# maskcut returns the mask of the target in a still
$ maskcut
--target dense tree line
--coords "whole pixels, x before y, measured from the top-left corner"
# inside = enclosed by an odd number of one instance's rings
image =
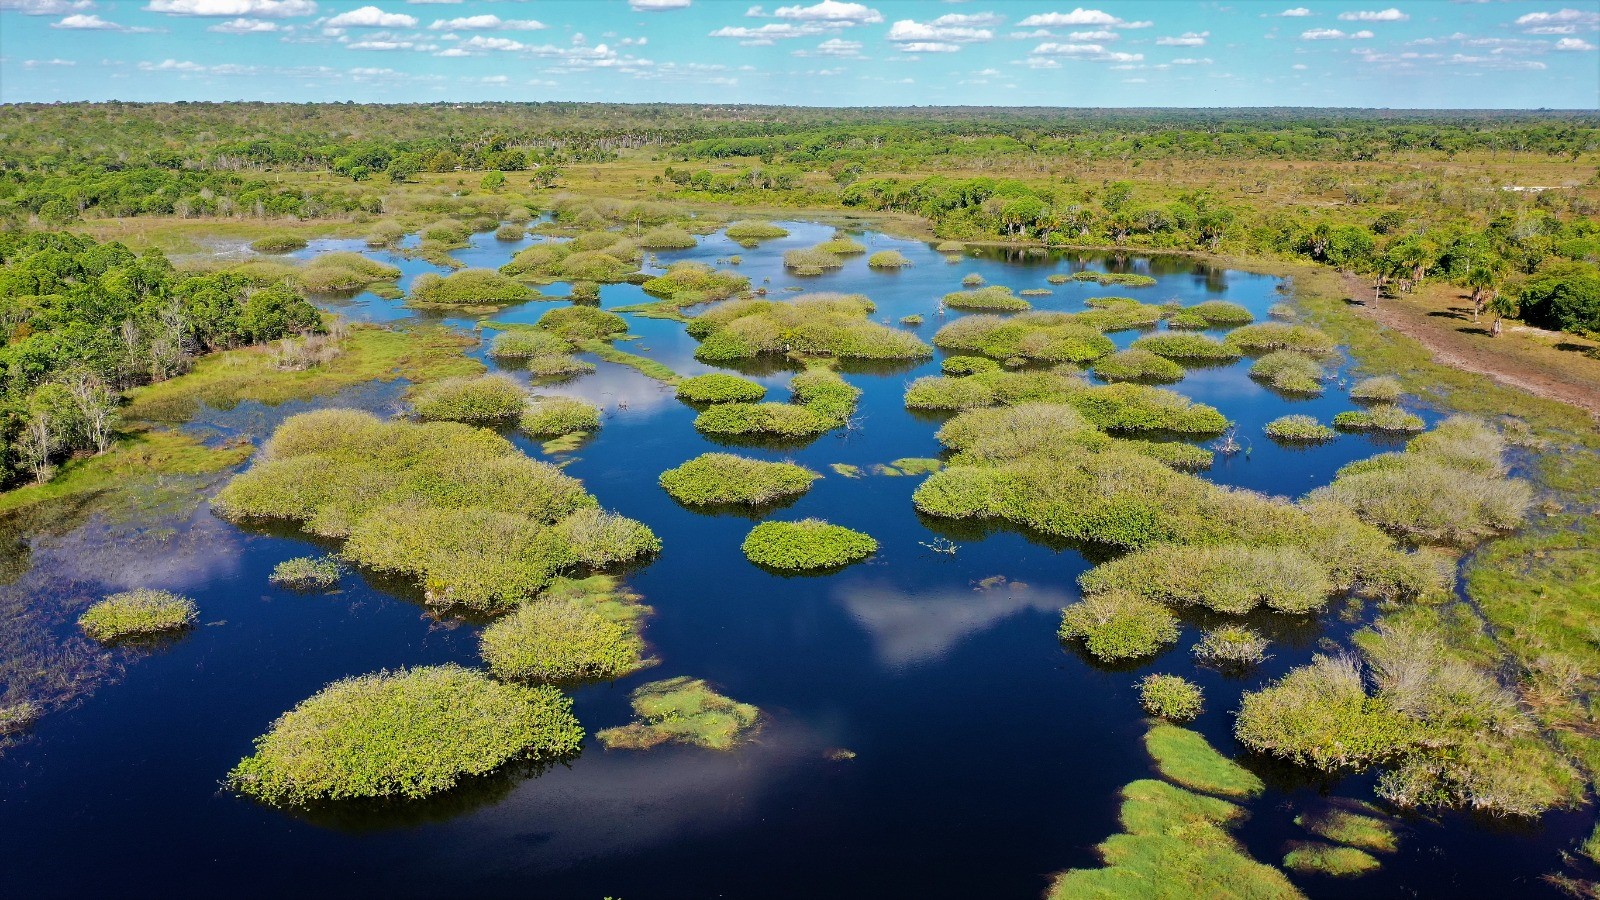
[[[0,477],[7,481],[24,474],[44,480],[58,460],[77,451],[102,452],[114,436],[120,392],[129,387],[168,378],[185,371],[194,357],[207,351],[270,340],[321,327],[317,310],[286,285],[256,286],[238,274],[194,274],[177,271],[158,250],[136,255],[119,243],[104,243],[62,232],[0,232],[0,429]]]

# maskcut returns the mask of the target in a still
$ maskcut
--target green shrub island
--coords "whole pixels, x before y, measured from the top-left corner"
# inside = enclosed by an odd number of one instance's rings
[[[1391,853],[1399,849],[1394,825],[1374,807],[1367,804],[1346,803],[1358,808],[1354,810],[1333,804],[1324,809],[1299,815],[1293,821],[1311,833],[1332,842],[1348,845],[1374,852]]]
[[[518,428],[524,433],[534,437],[547,438],[578,434],[587,434],[598,430],[600,426],[600,409],[587,402],[576,398],[556,396],[528,398],[520,410],[518,417]]]
[[[1302,873],[1313,873],[1337,877],[1356,877],[1367,874],[1381,867],[1381,863],[1370,854],[1357,848],[1336,846],[1314,841],[1310,842],[1292,842],[1283,862],[1285,868]]]
[[[559,581],[541,598],[524,604],[485,628],[480,640],[480,653],[489,671],[502,680],[562,683],[616,678],[646,666],[644,643],[638,625],[647,608],[639,607],[636,596],[616,588],[610,578],[595,576],[599,584],[584,586],[584,582]]]
[[[897,250],[885,250],[874,253],[868,257],[867,264],[871,269],[886,270],[903,268],[912,265],[911,260]]]
[[[661,474],[658,483],[676,500],[690,506],[733,505],[759,506],[799,496],[809,490],[813,481],[822,476],[794,463],[761,461],[724,453],[705,453]]]
[[[791,381],[791,401],[787,403],[766,402],[762,403],[732,402],[713,404],[699,413],[694,422],[695,427],[704,433],[721,436],[767,436],[792,439],[813,437],[845,425],[853,414],[861,391],[830,370],[818,366],[795,376]]]
[[[380,282],[397,280],[402,274],[400,269],[387,265],[355,252],[327,252],[319,254],[292,272],[290,278],[309,294],[322,294],[355,291]]]
[[[1031,288],[1021,290],[1017,293],[1022,297],[1051,296],[1054,292],[1052,290],[1044,288]]]
[[[555,760],[578,752],[584,732],[572,714],[570,701],[553,688],[503,684],[460,666],[444,665],[382,672],[335,681],[279,718],[265,735],[257,739],[255,753],[241,761],[227,776],[231,789],[272,804],[303,805],[318,801],[379,798],[421,798],[448,790],[467,778],[485,775],[513,760]]]
[[[504,375],[485,375],[475,377],[446,379],[423,386],[413,399],[413,407],[419,419],[426,421],[444,421],[474,423],[506,422],[515,419],[522,411],[527,395],[524,389],[516,380]]]
[[[913,314],[902,317],[899,321],[901,325],[909,327],[916,327],[924,324],[924,317],[919,314]]]
[[[1185,369],[1177,363],[1147,349],[1129,349],[1113,353],[1096,361],[1093,366],[1093,372],[1108,382],[1172,383],[1182,380],[1185,375]]]
[[[1166,606],[1129,593],[1105,593],[1089,596],[1063,609],[1058,635],[1063,641],[1079,642],[1089,654],[1105,663],[1151,656],[1177,640],[1179,633],[1177,619]]]
[[[726,236],[747,248],[753,248],[761,241],[787,237],[790,233],[785,229],[770,222],[760,221],[740,221],[730,224],[725,231]]]
[[[1168,315],[1168,310],[1161,306],[1140,303],[1132,298],[1107,297],[1103,298],[1092,298],[1086,302],[1091,308],[1087,311],[1065,315],[1073,322],[1108,332],[1152,328]]]
[[[519,241],[527,235],[527,231],[525,225],[507,223],[496,229],[494,236],[496,240],[510,242]]]
[[[1336,414],[1332,422],[1336,428],[1355,431],[1373,431],[1399,433],[1414,433],[1423,431],[1426,427],[1425,421],[1420,417],[1393,404],[1378,403],[1365,410],[1347,411]]]
[[[934,336],[933,343],[941,349],[978,354],[999,360],[1015,358],[1044,363],[1088,363],[1112,353],[1116,347],[1100,328],[1082,322],[1067,313],[1028,312],[1009,317],[983,314],[966,316],[944,326]]]
[[[297,557],[282,561],[275,566],[269,577],[272,584],[299,590],[325,590],[337,584],[344,572],[344,565],[335,557],[326,556],[322,557]]]
[[[749,288],[749,278],[734,272],[720,271],[702,263],[691,261],[681,261],[669,266],[665,273],[649,279],[641,285],[641,289],[651,295],[669,300],[673,305],[682,308],[708,302],[730,299]]]
[[[259,253],[274,254],[283,254],[303,249],[308,246],[308,242],[302,236],[291,234],[277,234],[263,237],[251,242],[250,249]]]
[[[1137,682],[1141,706],[1151,716],[1176,722],[1186,722],[1195,718],[1203,711],[1203,695],[1199,686],[1188,680],[1176,675],[1150,674]]]
[[[1000,371],[1000,365],[993,360],[985,357],[963,356],[946,357],[941,363],[941,371],[946,375],[961,376]]]
[[[1333,355],[1337,347],[1336,342],[1327,334],[1309,326],[1287,324],[1280,322],[1266,322],[1240,327],[1228,333],[1226,342],[1244,354],[1258,355],[1277,350],[1289,350],[1317,356]]]
[[[681,227],[669,225],[665,225],[647,230],[637,241],[638,246],[650,250],[673,249],[690,249],[697,245],[695,237]]]
[[[736,402],[752,403],[761,401],[766,396],[766,388],[758,383],[729,373],[710,373],[684,379],[676,386],[676,397],[686,402],[706,404]]]
[[[167,591],[139,589],[112,594],[89,607],[76,622],[92,640],[109,642],[182,630],[194,624],[198,618],[198,609],[193,601]]]
[[[791,301],[741,300],[725,302],[692,319],[687,326],[689,333],[701,341],[695,358],[712,363],[731,362],[775,354],[795,354],[856,359],[900,360],[930,357],[932,350],[912,335],[868,319],[876,307],[862,295],[814,294]]]
[[[1145,745],[1161,775],[1168,780],[1189,789],[1234,798],[1245,798],[1259,795],[1266,786],[1257,776],[1217,751],[1198,732],[1168,724],[1154,724],[1146,734]],[[1189,684],[1195,693],[1194,704],[1198,706],[1198,689]],[[1171,678],[1176,676],[1150,676],[1146,681],[1152,678]]]
[[[1166,358],[1174,360],[1213,362],[1230,361],[1239,357],[1240,353],[1232,347],[1206,335],[1177,332],[1143,336],[1134,341],[1131,349],[1147,351]]]
[[[514,278],[542,283],[557,281],[588,281],[606,284],[626,281],[637,272],[644,255],[638,245],[613,232],[598,231],[581,234],[568,243],[542,243],[525,248],[499,269],[500,274]]]
[[[1019,312],[1032,309],[1030,302],[1015,295],[1009,287],[998,286],[980,287],[975,290],[953,292],[944,295],[941,302],[951,309],[985,312]]]
[[[866,252],[866,247],[842,231],[836,231],[832,238],[815,245],[815,249],[842,256],[862,254]]]
[[[1284,443],[1319,443],[1334,440],[1337,436],[1337,431],[1331,427],[1320,423],[1312,416],[1301,414],[1290,414],[1275,419],[1264,427],[1264,432],[1273,440]]]
[[[734,701],[713,691],[703,680],[683,677],[644,684],[632,692],[631,701],[637,721],[628,725],[606,729],[597,733],[596,738],[609,749],[648,749],[670,741],[722,751],[730,750],[753,735],[760,723],[760,712],[755,706]]]
[[[1352,399],[1360,402],[1393,404],[1399,400],[1403,392],[1399,379],[1392,376],[1378,376],[1364,379],[1352,386],[1349,395]]]
[[[1176,329],[1207,329],[1250,324],[1253,320],[1253,316],[1244,306],[1230,302],[1213,300],[1200,303],[1193,306],[1180,308],[1168,318],[1169,327]]]
[[[496,360],[515,361],[534,377],[549,378],[585,374],[595,371],[593,364],[579,360],[572,355],[574,348],[571,342],[551,332],[529,326],[507,326],[491,340],[488,355]]]
[[[1250,369],[1251,377],[1264,382],[1275,389],[1286,393],[1310,395],[1322,394],[1324,387],[1323,381],[1328,376],[1321,363],[1306,354],[1294,351],[1273,351],[1257,359]]]
[[[617,335],[626,333],[628,329],[627,321],[620,315],[588,306],[569,306],[552,309],[543,314],[536,323],[536,327],[572,341],[593,340],[607,340]]]
[[[1263,605],[1280,612],[1301,614],[1320,610],[1336,591],[1328,566],[1308,552],[1296,548],[1231,544],[1209,545],[1154,544],[1086,571],[1078,580],[1086,594],[1127,593],[1175,606],[1198,606],[1226,614],[1243,615]]]
[[[1155,285],[1157,281],[1154,277],[1133,273],[1106,273],[1089,271],[1085,270],[1074,273],[1072,279],[1078,281],[1093,281],[1102,286],[1118,285],[1128,287],[1143,287]]]
[[[866,558],[878,549],[878,542],[868,535],[813,518],[794,522],[769,521],[758,524],[747,536],[742,545],[743,552],[750,561],[767,568],[784,571],[807,571],[840,567]]]
[[[489,610],[508,608],[532,598],[557,575],[577,567],[599,568],[624,563],[659,550],[659,540],[641,523],[601,513],[581,483],[548,464],[531,460],[495,433],[455,423],[386,422],[358,411],[331,409],[297,415],[281,424],[253,467],[227,483],[213,505],[230,520],[290,520],[316,535],[344,539],[343,558],[375,570],[414,577],[431,604]]]
[[[515,280],[493,271],[480,269],[466,269],[444,276],[426,272],[414,279],[407,303],[414,307],[481,307],[502,306],[534,299],[538,296],[536,292]]]
[[[1267,658],[1266,649],[1270,642],[1257,631],[1244,625],[1226,624],[1206,631],[1192,649],[1193,656],[1201,663],[1226,669],[1241,669],[1260,664]]]
[[[809,248],[793,249],[785,252],[783,258],[785,267],[793,271],[795,275],[810,276],[820,275],[826,270],[840,268],[844,265],[844,257],[819,245]]]

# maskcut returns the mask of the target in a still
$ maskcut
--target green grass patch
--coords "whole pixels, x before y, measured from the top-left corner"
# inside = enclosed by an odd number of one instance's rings
[[[1008,286],[988,286],[973,290],[948,293],[941,299],[944,305],[953,309],[982,312],[1021,312],[1033,308],[1030,302],[1015,295]]]
[[[942,327],[933,338],[934,345],[942,349],[978,354],[1000,360],[1016,358],[1047,363],[1088,363],[1115,351],[1114,343],[1102,333],[1102,329],[1063,313],[1030,312],[1013,316],[977,315],[965,316]]]
[[[729,373],[709,373],[684,379],[677,384],[676,395],[678,399],[691,403],[759,402],[766,396],[766,388],[758,383]]]
[[[1191,721],[1203,711],[1203,695],[1199,686],[1188,680],[1176,675],[1153,674],[1143,677],[1138,683],[1141,707],[1150,715],[1175,722]]]
[[[609,749],[648,749],[670,741],[722,751],[730,750],[751,736],[759,725],[760,713],[755,706],[734,701],[713,691],[704,680],[678,677],[643,685],[633,691],[630,699],[638,720],[628,725],[602,730],[595,736]]]
[[[1088,597],[1063,609],[1058,634],[1062,640],[1080,642],[1088,653],[1106,663],[1151,656],[1177,640],[1179,632],[1177,620],[1167,607],[1132,594],[1107,593]]]
[[[1285,855],[1283,863],[1286,868],[1300,873],[1325,875],[1335,877],[1357,877],[1371,873],[1381,867],[1381,863],[1369,853],[1356,848],[1335,846],[1318,842],[1294,842],[1291,848]]]
[[[740,547],[750,561],[767,568],[783,571],[807,571],[836,568],[867,558],[878,549],[878,542],[869,535],[813,518],[794,522],[764,522],[757,525],[747,536]]]
[[[335,556],[311,557],[290,558],[277,564],[269,576],[269,582],[279,586],[299,590],[325,590],[337,584],[345,570],[343,565]]]
[[[869,268],[883,270],[894,270],[912,265],[911,260],[903,254],[896,250],[884,250],[872,254],[867,261]]]
[[[533,437],[549,438],[577,434],[589,435],[600,428],[600,411],[589,402],[569,397],[551,396],[531,398],[521,407],[518,420],[518,429]]]
[[[1145,745],[1162,776],[1182,786],[1202,792],[1236,798],[1254,797],[1264,791],[1264,784],[1258,777],[1218,752],[1198,732],[1165,724],[1157,724],[1150,728],[1145,737]]]
[[[464,269],[443,277],[431,272],[422,274],[413,281],[408,300],[408,305],[421,308],[467,308],[498,307],[534,299],[538,296],[537,292],[511,278],[491,270],[479,269]]]
[[[610,616],[593,606],[548,597],[524,604],[487,627],[480,638],[480,652],[489,671],[502,680],[565,683],[616,678],[641,668],[646,664],[644,644],[637,626],[637,618]]]
[[[167,591],[140,589],[113,594],[89,607],[78,619],[78,625],[91,639],[108,642],[181,630],[192,625],[198,619],[198,609],[193,601]]]
[[[1352,399],[1360,402],[1393,404],[1399,400],[1403,393],[1403,388],[1399,379],[1392,376],[1378,376],[1363,379],[1352,386],[1349,395]]]
[[[701,506],[732,504],[758,506],[802,495],[820,475],[794,463],[760,461],[725,453],[705,453],[661,474],[658,482],[673,498],[686,505]]]
[[[725,235],[730,239],[748,246],[760,241],[776,239],[788,236],[789,232],[785,229],[770,222],[751,220],[742,220],[730,224],[725,230]]]
[[[1290,414],[1275,419],[1267,424],[1264,429],[1267,436],[1276,441],[1284,443],[1319,443],[1334,440],[1337,436],[1337,431],[1331,427],[1320,423],[1312,416],[1300,414]]]
[[[1319,811],[1303,813],[1295,818],[1295,823],[1305,828],[1313,834],[1330,841],[1376,852],[1392,853],[1399,849],[1395,826],[1386,818],[1331,806]]]
[[[912,335],[868,319],[875,306],[862,295],[815,294],[789,302],[762,300],[728,301],[692,319],[687,331],[702,342],[694,355],[702,361],[716,363],[750,359],[773,354],[797,354],[845,358],[893,360],[925,358],[932,350]]]
[[[1143,336],[1134,341],[1130,349],[1146,351],[1171,360],[1215,362],[1228,361],[1239,358],[1240,354],[1237,350],[1222,342],[1205,335],[1175,332]]]
[[[527,395],[521,384],[506,375],[484,375],[467,378],[445,379],[425,385],[416,391],[412,401],[415,413],[420,420],[477,423],[505,422],[516,418],[522,411]]]
[[[628,331],[627,321],[617,314],[586,306],[568,306],[552,309],[543,314],[535,325],[539,328],[574,342],[593,340],[607,340]]]
[[[210,474],[225,471],[247,460],[254,450],[248,445],[234,445],[216,449],[208,448],[194,438],[178,431],[138,429],[122,434],[107,452],[85,458],[69,460],[57,468],[53,478],[42,484],[29,484],[0,494],[0,514],[44,502],[129,488],[173,476]]]
[[[1284,350],[1271,352],[1257,359],[1250,369],[1251,377],[1264,382],[1277,390],[1294,394],[1316,395],[1322,393],[1327,374],[1320,362],[1308,355],[1295,351]]]
[[[595,355],[604,361],[632,368],[646,376],[666,384],[676,384],[681,377],[669,367],[664,364],[645,356],[629,353],[599,339],[579,340],[578,347],[584,351]]]
[[[1078,580],[1086,593],[1124,592],[1176,606],[1198,606],[1226,614],[1243,615],[1262,605],[1278,611],[1299,614],[1319,610],[1335,592],[1335,584],[1326,565],[1306,551],[1290,547],[1270,547],[1234,544],[1212,545],[1163,544],[1144,548],[1086,571]]]
[[[1290,350],[1312,355],[1327,355],[1336,351],[1337,344],[1331,336],[1312,326],[1289,324],[1281,322],[1264,322],[1235,329],[1227,335],[1226,342],[1244,354],[1256,355],[1278,350]]]
[[[1092,370],[1106,381],[1117,382],[1171,383],[1182,380],[1185,375],[1185,369],[1177,363],[1147,349],[1129,349],[1114,353],[1095,362]]]

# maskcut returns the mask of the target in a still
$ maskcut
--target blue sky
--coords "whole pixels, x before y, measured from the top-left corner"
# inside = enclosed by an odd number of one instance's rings
[[[745,0],[378,0],[0,0],[0,101],[103,100],[247,100],[322,101],[547,100],[737,102],[820,105],[1293,106],[1600,108],[1600,0],[1525,2],[1249,0],[1100,3],[797,0],[753,5]]]

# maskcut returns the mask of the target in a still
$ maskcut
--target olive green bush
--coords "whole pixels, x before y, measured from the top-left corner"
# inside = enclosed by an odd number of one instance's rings
[[[869,320],[875,306],[862,295],[814,294],[788,302],[762,300],[732,301],[720,304],[689,321],[688,332],[701,341],[695,358],[713,363],[752,359],[765,355],[787,353],[855,359],[920,359],[931,355],[931,349],[911,334]]]
[[[726,237],[748,247],[754,247],[759,241],[776,239],[788,236],[789,232],[785,229],[770,222],[747,220],[732,223],[725,230]]]
[[[480,653],[490,672],[502,680],[564,683],[584,680],[617,678],[644,666],[644,643],[632,621],[619,621],[590,608],[566,602],[539,600],[523,604],[487,627],[480,638]]]
[[[1398,401],[1403,392],[1399,379],[1392,376],[1378,376],[1364,379],[1352,386],[1349,394],[1351,399],[1363,402],[1392,404]]]
[[[113,594],[90,606],[77,620],[79,627],[93,640],[107,642],[180,630],[192,626],[198,617],[198,608],[193,601],[167,591],[139,589]]]
[[[884,250],[872,254],[867,261],[869,267],[875,269],[897,269],[911,265],[911,260],[897,250]]]
[[[491,270],[477,269],[465,269],[446,276],[428,272],[418,276],[412,284],[408,304],[415,307],[468,307],[501,306],[533,299],[537,296],[536,292],[511,278]]]
[[[1288,324],[1280,322],[1264,322],[1234,329],[1226,336],[1226,342],[1245,354],[1256,355],[1278,350],[1291,350],[1312,355],[1327,355],[1335,352],[1337,345],[1333,338],[1321,331],[1309,326]]]
[[[1113,352],[1116,346],[1098,328],[1078,321],[1066,313],[1029,312],[1008,317],[984,314],[965,316],[942,327],[933,338],[935,346],[947,350],[978,354],[1000,360],[1015,358],[1048,363],[1088,363]]]
[[[628,330],[627,322],[622,316],[592,307],[576,305],[552,309],[544,313],[535,324],[539,328],[570,340],[598,339],[602,340],[609,339]]]
[[[686,402],[695,403],[759,402],[766,396],[766,387],[755,382],[729,373],[709,373],[688,378],[679,382],[676,389],[676,397]]]
[[[1081,642],[1087,652],[1105,662],[1151,656],[1177,640],[1179,632],[1176,618],[1167,607],[1134,594],[1103,593],[1087,597],[1063,609],[1058,635],[1062,640]]]
[[[1001,286],[990,286],[967,291],[960,291],[946,294],[942,299],[944,305],[953,309],[986,312],[1019,312],[1032,309],[1030,302],[1015,295],[1009,287]]]
[[[648,749],[670,741],[722,751],[730,750],[750,737],[759,726],[760,714],[756,706],[737,702],[717,693],[704,680],[681,677],[643,684],[631,693],[631,702],[637,720],[632,724],[601,730],[595,737],[609,749]]]
[[[1169,383],[1182,380],[1186,372],[1181,365],[1146,349],[1129,349],[1113,353],[1095,362],[1093,366],[1094,373],[1109,382],[1125,382]]]
[[[1226,668],[1244,668],[1262,663],[1267,658],[1266,649],[1269,643],[1258,631],[1243,625],[1230,624],[1207,630],[1193,647],[1192,652],[1198,661],[1210,665]]]
[[[1206,335],[1178,332],[1169,332],[1141,337],[1133,342],[1131,349],[1146,351],[1168,359],[1177,360],[1214,362],[1227,361],[1239,358],[1240,354],[1235,348]]]
[[[871,536],[814,518],[792,522],[769,521],[756,525],[742,543],[742,550],[749,560],[764,567],[786,571],[804,571],[839,567],[868,557],[878,549],[878,543]]]
[[[282,561],[275,566],[268,580],[273,584],[300,590],[328,589],[338,583],[344,572],[344,565],[335,557],[297,557]]]
[[[1273,420],[1265,426],[1264,431],[1273,440],[1285,443],[1317,443],[1332,440],[1338,436],[1336,430],[1320,423],[1312,416],[1300,414],[1290,414]]]
[[[1301,614],[1320,610],[1336,590],[1327,568],[1308,552],[1296,548],[1225,544],[1208,546],[1161,544],[1143,548],[1098,566],[1080,575],[1079,584],[1087,594],[1130,593],[1151,600],[1182,606],[1199,606],[1221,613],[1243,615],[1262,605],[1281,612]]]
[[[1328,376],[1319,361],[1305,354],[1294,351],[1273,351],[1257,359],[1250,369],[1250,377],[1263,381],[1275,389],[1289,393],[1312,395],[1321,394],[1324,389],[1323,379]]]
[[[421,798],[451,789],[464,779],[484,775],[515,759],[553,760],[578,752],[584,731],[571,713],[571,701],[552,688],[503,684],[457,665],[440,665],[353,677],[332,683],[279,718],[256,743],[255,753],[241,761],[227,776],[231,789],[272,804],[303,805],[316,801],[381,798]]]
[[[1174,328],[1203,329],[1248,324],[1253,321],[1253,316],[1245,307],[1231,302],[1214,300],[1202,302],[1193,306],[1181,308],[1168,318],[1169,327]]]
[[[1203,709],[1203,695],[1199,686],[1188,680],[1176,675],[1151,674],[1137,681],[1141,706],[1149,715],[1175,722],[1189,721],[1197,717]]]
[[[514,419],[521,413],[527,394],[516,380],[504,375],[485,375],[473,377],[445,379],[425,385],[418,390],[413,400],[413,407],[418,417],[424,421],[444,421],[474,423],[504,422]]]
[[[518,429],[531,436],[544,438],[597,431],[600,424],[600,410],[590,403],[576,398],[551,396],[530,398],[523,404],[518,417]]]
[[[293,272],[292,280],[308,293],[321,294],[358,290],[374,283],[398,279],[402,274],[400,269],[377,261],[356,252],[327,252],[319,254]]]
[[[658,482],[672,497],[682,503],[693,506],[731,504],[758,506],[801,495],[810,489],[812,482],[821,476],[815,472],[793,463],[760,461],[725,453],[706,453],[662,473]]]

